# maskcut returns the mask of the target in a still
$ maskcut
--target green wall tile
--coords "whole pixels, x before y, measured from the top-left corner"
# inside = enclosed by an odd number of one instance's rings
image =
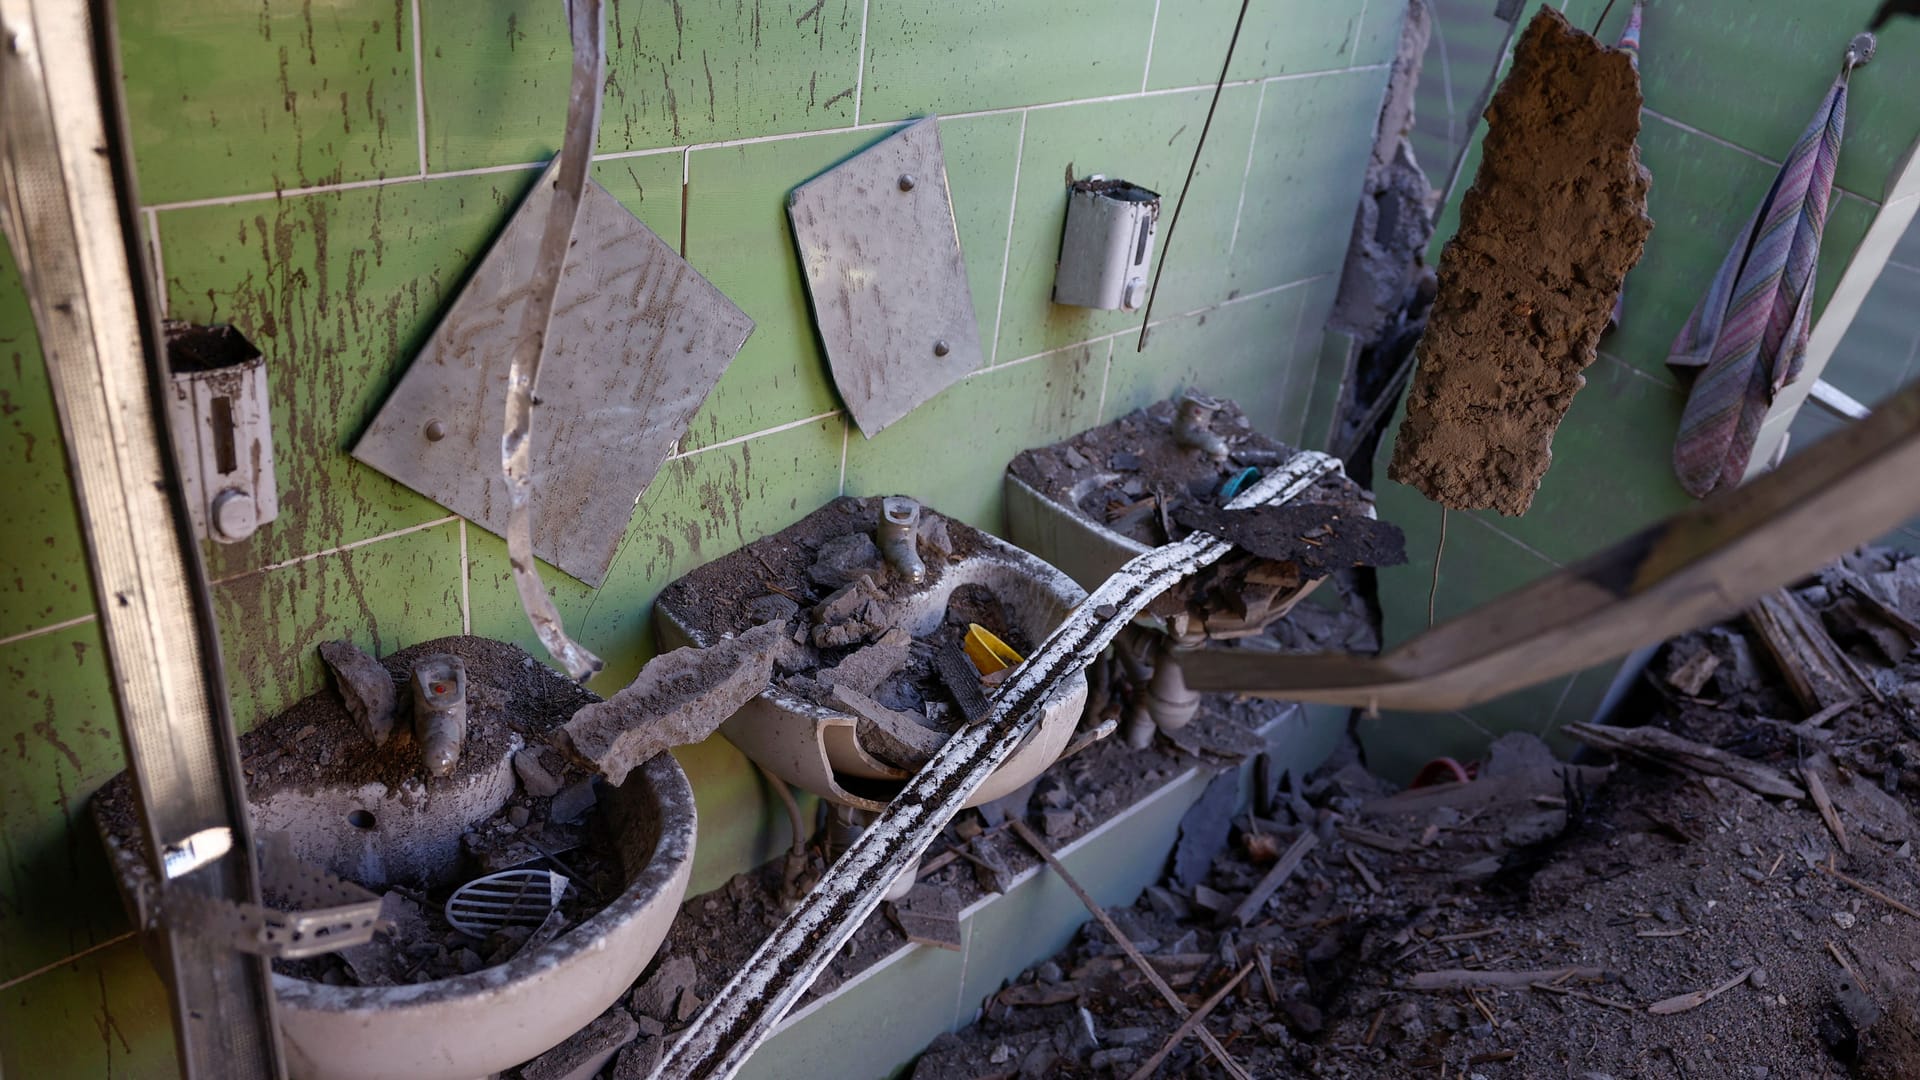
[[[118,24],[128,116],[144,200],[158,203],[414,174],[420,169],[415,126],[415,87],[410,18],[405,7],[390,0],[338,0],[329,4],[266,5],[228,0],[198,0],[189,6],[153,0],[132,0],[118,5]]]
[[[0,1067],[8,1076],[44,1080],[154,1080],[177,1075],[168,998],[164,987],[138,945],[130,939],[0,991]]]
[[[1145,352],[1137,352],[1132,334],[1115,339],[1112,364],[1108,376],[1102,421],[1110,420],[1192,388],[1237,401],[1258,430],[1275,436],[1281,432],[1285,391],[1297,367],[1312,367],[1312,355],[1303,355],[1297,348],[1306,288],[1298,286],[1154,326]]]
[[[1102,102],[1033,110],[1028,113],[996,356],[1002,363],[1140,325],[1140,312],[1102,311],[1052,304],[1051,294],[1066,206],[1065,172],[1070,166],[1077,176],[1098,174],[1125,179],[1163,194],[1163,223],[1177,200],[1211,96],[1208,90],[1115,102]],[[1225,300],[1229,289],[1220,255],[1236,211],[1256,93],[1253,87],[1234,87],[1223,96],[1196,184],[1174,238],[1175,261],[1161,280],[1162,298],[1154,307],[1157,317],[1180,313],[1201,294]],[[1169,249],[1164,226],[1154,256],[1156,266]]]
[[[861,121],[902,119],[937,112],[973,111],[1136,92],[1141,88],[1156,0],[1056,0],[1042,5],[1021,0],[975,0],[964,5],[936,0],[868,0]]]
[[[1325,331],[1318,355],[1312,391],[1301,435],[1301,445],[1307,449],[1330,450],[1334,423],[1345,393],[1345,381],[1350,362],[1357,349],[1357,343],[1345,333]]]
[[[0,770],[0,853],[6,864],[0,895],[0,981],[14,978],[103,941],[126,926],[86,804],[94,789],[125,766],[119,728],[99,628],[90,623],[0,646],[0,745],[5,747],[6,766]]]
[[[954,989],[960,986],[969,966],[967,952],[910,944],[861,975],[841,993],[800,1010],[759,1049],[736,1076],[752,1080],[787,1080],[794,1077],[883,1077],[909,1066],[932,1038],[957,1026]],[[971,934],[963,923],[962,940],[965,944]],[[886,920],[886,915],[876,911],[869,919]]]
[[[909,495],[946,514],[993,533],[1004,533],[1001,498],[1005,463],[1022,450],[1047,444],[1096,424],[1108,345],[1100,342],[981,372],[961,381],[869,441],[856,430],[850,432],[846,458],[845,493],[860,496]]]
[[[1441,509],[1409,487],[1381,478],[1376,484],[1379,517],[1400,526],[1406,535],[1407,564],[1379,570],[1384,643],[1390,648],[1427,629],[1429,593],[1433,591],[1435,551],[1441,550],[1441,571],[1434,599],[1434,622],[1444,622],[1556,570],[1555,566],[1466,512],[1447,511],[1445,545],[1441,549]]]
[[[378,657],[416,643],[462,632],[458,523],[450,522],[366,545],[221,582],[213,589],[235,725],[244,731],[327,683],[324,668],[315,650],[322,641],[345,638]]]
[[[1355,728],[1369,767],[1391,782],[1406,783],[1422,764],[1438,756],[1451,756],[1464,764],[1484,757],[1490,740],[1512,730],[1538,734],[1549,729],[1574,677],[1562,676],[1463,711],[1440,713],[1385,711],[1378,717],[1361,716]]]
[[[649,3],[608,5],[606,22],[608,60],[598,150],[609,153],[845,126],[853,122],[862,4],[856,0],[749,4]],[[435,172],[546,159],[556,152],[565,124],[571,57],[563,6],[503,0],[421,0],[429,165]]]
[[[1912,269],[1920,269],[1920,224],[1910,225],[1897,243],[1891,256],[1892,260]]]
[[[1002,279],[1022,135],[1022,117],[1014,114],[939,120],[939,129],[952,202],[985,364],[993,359],[994,331],[998,321]]]
[[[1370,8],[1398,9],[1402,0],[1251,0],[1229,74],[1230,80],[1334,70],[1391,58],[1391,46],[1384,58],[1358,59],[1355,52],[1363,43],[1376,54],[1384,18],[1366,19]],[[1151,89],[1208,85],[1218,79],[1240,5],[1232,0],[1163,0],[1153,40],[1153,58],[1148,80]]]
[[[1851,37],[1868,24],[1881,0],[1837,0],[1812,6],[1777,0],[1730,4],[1720,0],[1663,0],[1645,7],[1640,66],[1647,107],[1777,161],[1783,158],[1810,121],[1840,67],[1840,59]],[[1878,200],[1895,164],[1905,156],[1920,129],[1920,97],[1912,93],[1912,68],[1903,61],[1920,50],[1920,23],[1894,18],[1879,34],[1878,61],[1858,70],[1849,95],[1846,136],[1836,178],[1840,186]],[[1590,29],[1605,0],[1574,0],[1566,12],[1577,25]],[[1618,4],[1601,37],[1613,42],[1624,17]]]
[[[1586,382],[1553,439],[1552,461],[1528,512],[1517,519],[1490,510],[1471,513],[1552,559],[1567,564],[1595,552],[1694,503],[1679,485],[1672,468],[1672,449],[1685,397],[1681,392],[1653,380],[1605,354],[1585,371]]]
[[[795,187],[886,136],[886,132],[862,132],[694,151],[689,158],[686,200],[687,260],[755,320],[757,327],[692,422],[683,446],[695,448],[834,410],[839,406],[813,324],[787,213],[787,195]]]
[[[1232,284],[1241,291],[1252,291],[1320,274],[1339,274],[1350,239],[1387,74],[1384,68],[1278,81],[1266,85],[1253,146],[1252,164],[1231,256]]]
[[[11,509],[0,526],[0,638],[86,615],[94,609],[90,574],[85,562],[80,529],[68,477],[64,445],[35,325],[10,246],[0,237],[0,462],[9,477]]]
[[[416,183],[163,213],[159,221],[171,315],[194,322],[233,324],[265,354],[272,402],[279,517],[242,544],[205,546],[210,572],[217,577],[239,573],[432,520],[446,510],[346,456],[535,175],[532,171]]]
[[[588,686],[605,697],[627,684],[653,652],[652,603],[660,588],[693,568],[796,521],[837,494],[842,433],[839,417],[829,417],[797,428],[667,461],[641,498],[603,586],[597,592],[543,562],[540,571],[570,633],[603,659],[607,666]],[[473,634],[517,643],[544,661],[548,658],[528,625],[512,578],[504,541],[473,524],[468,524],[468,585]]]

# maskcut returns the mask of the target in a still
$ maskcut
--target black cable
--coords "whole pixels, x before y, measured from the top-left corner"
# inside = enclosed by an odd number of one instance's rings
[[[1162,242],[1160,262],[1156,269],[1143,316],[1143,323],[1135,351],[1143,351],[1151,319],[1151,312],[1165,264],[1167,252],[1187,193],[1195,174],[1211,123],[1226,81],[1234,50],[1251,0],[1242,0],[1241,6],[1203,126],[1199,134],[1188,174],[1179,194],[1174,212],[1169,221],[1166,236]]]

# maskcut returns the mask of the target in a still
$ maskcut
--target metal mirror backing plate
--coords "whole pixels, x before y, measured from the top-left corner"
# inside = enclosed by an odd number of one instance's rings
[[[753,328],[753,321],[598,184],[589,179],[557,294],[533,423],[534,547],[536,555],[594,587],[602,584],[639,498]],[[529,271],[534,261],[555,175],[551,166],[529,194],[354,449],[354,457],[499,536],[505,533],[509,502],[500,466],[506,384]]]
[[[936,119],[928,116],[792,191],[789,209],[818,327],[839,394],[864,435],[870,438],[981,365],[982,350],[953,211]]]

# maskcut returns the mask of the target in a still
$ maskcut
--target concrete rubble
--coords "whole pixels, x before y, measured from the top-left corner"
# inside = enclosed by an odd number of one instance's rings
[[[630,771],[668,748],[704,740],[741,706],[768,687],[777,662],[790,655],[793,647],[783,625],[768,623],[704,649],[684,647],[649,660],[632,683],[608,700],[583,707],[565,724],[560,735],[569,751],[618,787]]]

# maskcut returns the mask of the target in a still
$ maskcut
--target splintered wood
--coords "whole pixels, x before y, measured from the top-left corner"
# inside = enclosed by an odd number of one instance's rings
[[[1635,148],[1643,97],[1629,54],[1604,46],[1549,7],[1532,20],[1518,45],[1510,73],[1490,102],[1481,166],[1461,205],[1460,227],[1441,255],[1438,295],[1417,352],[1418,364],[1388,475],[1447,507],[1524,514],[1549,465],[1553,434],[1581,386],[1628,270],[1637,262],[1652,224],[1644,211],[1650,180]]]

